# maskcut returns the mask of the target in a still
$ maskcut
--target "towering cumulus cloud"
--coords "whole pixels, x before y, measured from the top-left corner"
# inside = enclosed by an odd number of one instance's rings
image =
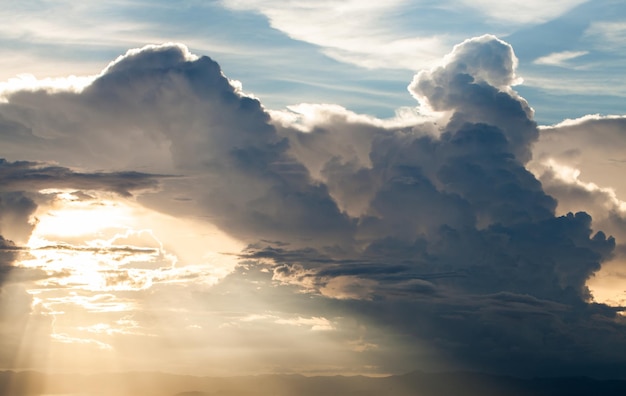
[[[240,256],[249,268],[258,268],[277,285],[296,293],[293,298],[313,317],[350,317],[372,329],[372,340],[362,340],[362,356],[382,371],[420,368],[475,369],[522,374],[552,374],[573,373],[619,375],[625,363],[626,324],[616,308],[594,303],[586,282],[612,256],[616,240],[592,228],[591,216],[583,212],[556,215],[557,202],[527,168],[540,133],[528,104],[511,87],[520,81],[515,72],[517,61],[510,45],[488,35],[461,42],[435,69],[418,72],[408,89],[430,116],[419,122],[394,124],[354,114],[335,105],[301,105],[298,109],[310,119],[293,121],[293,114],[266,111],[258,100],[245,94],[223,75],[217,63],[207,57],[194,57],[181,45],[152,46],[129,52],[114,62],[81,92],[23,91],[6,94],[8,102],[0,105],[0,154],[9,160],[0,164],[6,182],[0,190],[2,226],[30,216],[36,204],[31,195],[44,188],[102,189],[125,195],[137,190],[141,204],[174,215],[202,217],[249,246]],[[0,248],[9,257],[14,246],[2,238]],[[15,225],[13,235],[27,236],[31,229]],[[317,296],[318,306],[302,299],[303,295]]]
[[[319,292],[332,298],[353,300],[346,304],[376,319],[377,323],[391,323],[395,330],[433,348],[459,366],[532,373],[600,372],[612,366],[615,374],[623,361],[610,345],[624,345],[623,321],[613,308],[591,303],[586,281],[612,253],[615,241],[601,232],[592,233],[590,216],[583,212],[555,217],[557,201],[543,191],[541,183],[525,167],[540,133],[528,105],[510,86],[518,81],[515,75],[516,58],[510,46],[492,36],[483,36],[458,44],[439,67],[417,74],[408,89],[419,101],[442,114],[437,121],[405,128],[372,130],[372,125],[361,125],[362,135],[354,132],[357,126],[341,111],[308,133],[291,133],[294,151],[316,168],[340,206],[349,210],[361,202],[356,237],[362,248],[348,264],[340,259],[321,265],[315,255],[300,258],[303,262],[286,271],[294,257],[281,258],[282,251],[264,251],[283,264],[275,271],[282,279],[291,274],[296,282],[303,270],[314,271]],[[358,155],[358,150],[338,146],[342,134],[353,137],[358,149],[366,138],[371,144],[368,159]],[[321,147],[331,147],[323,151],[327,162],[319,164]],[[316,152],[317,164],[310,160]],[[584,342],[593,338],[593,345]]]

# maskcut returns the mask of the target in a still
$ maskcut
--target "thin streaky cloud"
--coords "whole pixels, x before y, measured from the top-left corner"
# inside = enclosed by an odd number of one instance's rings
[[[538,58],[533,61],[534,64],[556,66],[565,67],[569,67],[568,61],[575,59],[588,54],[588,51],[564,51],[554,53]]]
[[[593,21],[590,25],[584,32],[584,37],[587,39],[592,40],[598,49],[609,50],[614,50],[623,49],[626,41],[626,22],[620,21]]]
[[[539,24],[557,18],[571,9],[590,0],[559,0],[547,2],[539,0],[462,0],[464,5],[478,10],[496,22],[507,24],[511,23],[524,25],[531,24]]]
[[[396,29],[393,22],[394,14],[400,11],[408,3],[404,0],[398,0],[382,3],[369,1],[361,2],[351,0],[334,2],[300,1],[300,2],[224,0],[220,2],[231,9],[256,11],[266,16],[273,27],[283,32],[294,39],[314,44],[320,47],[323,53],[337,60],[354,64],[367,68],[402,68],[414,70],[430,66],[444,53],[448,45],[446,35],[432,35],[420,37],[407,37],[406,33]]]

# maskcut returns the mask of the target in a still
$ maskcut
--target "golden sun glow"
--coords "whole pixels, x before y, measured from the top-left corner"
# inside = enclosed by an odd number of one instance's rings
[[[131,206],[108,199],[88,200],[84,201],[68,192],[58,194],[49,208],[45,207],[41,208],[36,215],[37,225],[29,243],[31,247],[39,238],[50,236],[68,237],[100,234],[107,229],[123,228],[131,226],[134,222]]]
[[[135,268],[126,268],[134,262],[151,262],[161,259],[160,265],[172,266],[175,261],[174,256],[169,256],[164,251],[159,241],[155,239],[151,229],[133,229],[138,225],[133,208],[128,202],[114,201],[110,197],[82,199],[68,192],[59,192],[49,207],[42,205],[36,214],[36,226],[27,245],[30,250],[31,259],[22,261],[22,266],[43,269],[49,277],[38,284],[42,285],[96,291],[132,289],[149,287],[151,283],[145,273]],[[131,241],[136,245],[117,243]]]
[[[220,233],[212,226],[186,219],[178,219],[149,210],[130,200],[124,200],[107,195],[82,199],[68,191],[57,191],[55,199],[47,206],[41,205],[34,217],[36,225],[27,244],[31,258],[22,261],[21,266],[42,269],[50,276],[39,285],[52,286],[56,285],[93,291],[122,290],[136,290],[150,287],[153,281],[172,282],[180,273],[202,272],[208,282],[215,282],[232,271],[236,263],[234,258],[218,252],[236,252],[242,245]],[[166,247],[161,241],[163,236],[172,244]],[[177,230],[188,230],[184,234]]]
[[[98,192],[79,192],[56,190],[43,191],[52,198],[48,203],[40,204],[33,218],[34,228],[18,266],[40,274],[26,284],[26,291],[32,298],[32,312],[36,311],[48,334],[50,359],[75,367],[81,359],[90,360],[90,353],[109,354],[116,352],[115,340],[121,336],[151,335],[153,329],[134,319],[134,315],[145,315],[146,307],[152,305],[151,298],[168,298],[162,287],[188,284],[212,286],[232,272],[236,265],[236,258],[230,253],[239,251],[242,247],[240,243],[228,237],[209,224],[167,216],[142,206],[133,200]],[[159,287],[160,293],[151,293],[152,287]],[[158,323],[158,317],[153,317],[147,323]],[[67,357],[68,348],[76,352]]]

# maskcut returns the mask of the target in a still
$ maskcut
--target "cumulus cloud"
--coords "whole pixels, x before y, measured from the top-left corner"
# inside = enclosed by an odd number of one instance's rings
[[[16,135],[16,146],[5,146],[4,153],[66,163],[87,168],[144,168],[182,172],[189,178],[170,183],[172,194],[182,191],[200,210],[213,217],[216,224],[243,237],[262,235],[272,238],[296,234],[307,240],[327,234],[323,243],[342,240],[353,226],[328,195],[326,187],[313,181],[304,167],[287,153],[288,144],[269,123],[269,116],[256,99],[241,94],[222,73],[217,63],[206,57],[193,59],[184,47],[176,45],[146,47],[143,51],[131,51],[111,64],[102,74],[80,93],[19,92],[13,95],[0,111],[7,124],[5,131],[6,141]]]
[[[590,115],[574,120],[566,120],[556,125],[542,128],[540,138],[534,148],[534,159],[531,166],[537,166],[551,159],[561,164],[580,170],[582,180],[594,181],[600,185],[613,188],[622,196],[626,193],[626,184],[622,178],[618,177],[622,165],[626,160],[624,156],[624,126],[626,122],[626,116],[610,116]]]
[[[563,213],[575,207],[582,208],[594,217],[594,228],[604,230],[614,235],[622,241],[625,237],[620,219],[626,218],[626,185],[622,177],[626,139],[623,132],[626,120],[623,116],[608,116],[591,115],[575,120],[567,120],[559,124],[541,129],[540,137],[533,150],[535,159],[528,166],[543,183],[545,190],[558,199],[560,212]]]
[[[597,299],[612,301],[612,305],[623,305],[623,287],[614,280],[619,279],[626,273],[626,257],[624,248],[626,216],[626,186],[622,177],[626,139],[624,135],[625,120],[624,116],[610,116],[590,115],[574,120],[566,120],[556,125],[542,128],[539,139],[534,148],[535,159],[528,165],[541,181],[545,190],[558,200],[558,211],[562,214],[575,208],[588,212],[593,218],[593,228],[614,235],[618,244],[611,258],[590,281]]]
[[[482,36],[458,44],[440,66],[417,74],[408,89],[423,104],[442,114],[438,119],[403,128],[389,128],[362,120],[350,120],[337,110],[332,123],[321,117],[319,126],[306,132],[281,130],[291,141],[291,150],[327,187],[340,206],[359,219],[355,235],[361,249],[354,253],[311,250],[253,249],[245,258],[273,258],[282,275],[280,280],[340,301],[380,323],[389,323],[418,339],[437,339],[435,347],[470,366],[475,363],[496,371],[499,363],[516,359],[520,364],[509,364],[507,371],[545,372],[556,363],[562,371],[591,369],[606,358],[616,369],[621,359],[610,351],[609,342],[598,345],[605,358],[590,359],[578,338],[589,329],[557,331],[566,317],[571,317],[576,328],[596,314],[603,324],[599,332],[615,343],[623,343],[617,309],[588,303],[592,297],[585,282],[611,257],[616,241],[604,233],[592,231],[592,218],[584,212],[556,215],[557,201],[545,191],[541,183],[527,167],[540,134],[527,102],[511,88],[520,81],[515,72],[517,61],[511,46],[492,36]],[[544,337],[555,331],[578,346],[573,347]],[[579,367],[566,364],[568,358],[587,362]],[[520,321],[540,327],[532,335]],[[416,315],[415,321],[407,317],[406,311]],[[342,139],[355,142],[353,146],[342,143]]]
[[[485,35],[480,37],[469,39],[455,47],[451,53],[445,57],[443,65],[428,71],[422,71],[415,76],[408,90],[420,101],[438,111],[454,111],[455,118],[451,121],[459,125],[466,122],[483,123],[499,127],[505,133],[508,143],[515,146],[512,151],[524,162],[530,158],[529,145],[536,137],[536,125],[532,119],[532,110],[523,98],[516,94],[510,87],[522,81],[516,75],[517,59],[510,45],[490,35]]]
[[[254,298],[289,309],[291,316],[273,322],[340,333],[342,324],[332,318],[349,316],[381,330],[374,339],[359,336],[358,349],[384,368],[397,367],[381,350],[402,351],[404,368],[426,348],[450,366],[527,374],[572,373],[598,374],[602,368],[617,369],[625,363],[618,347],[626,345],[623,319],[618,314],[621,308],[592,303],[587,281],[615,252],[616,240],[596,227],[591,216],[572,205],[572,213],[562,213],[540,168],[548,158],[584,158],[556,143],[553,148],[543,139],[551,134],[538,128],[528,103],[515,92],[517,59],[510,45],[489,34],[459,43],[439,66],[417,73],[408,89],[426,110],[416,122],[391,124],[356,115],[334,106],[315,106],[305,125],[276,117],[227,79],[216,62],[207,57],[192,57],[182,45],[152,46],[126,53],[80,92],[18,91],[7,96],[8,103],[0,104],[0,155],[32,162],[2,162],[15,178],[5,177],[14,190],[52,179],[57,185],[107,189],[121,193],[153,187],[154,175],[132,172],[142,169],[180,177],[162,179],[160,190],[145,191],[136,200],[160,211],[204,218],[250,246],[240,255],[243,265],[215,288],[222,293],[245,275],[245,268],[256,274],[260,290],[248,291]],[[110,285],[136,282],[128,271],[111,271]],[[34,159],[59,162],[58,168],[33,163]],[[80,166],[80,174],[64,167]],[[25,205],[21,219],[32,209]],[[116,172],[99,173],[102,167]]]

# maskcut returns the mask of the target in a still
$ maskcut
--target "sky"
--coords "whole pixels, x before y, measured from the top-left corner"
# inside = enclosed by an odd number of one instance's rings
[[[626,5],[621,1],[311,1],[235,0],[211,1],[8,1],[3,6],[0,36],[0,369],[31,369],[52,372],[151,371],[220,376],[275,373],[388,375],[413,371],[469,370],[524,376],[587,375],[599,378],[624,378],[626,369],[626,181],[626,81]]]

